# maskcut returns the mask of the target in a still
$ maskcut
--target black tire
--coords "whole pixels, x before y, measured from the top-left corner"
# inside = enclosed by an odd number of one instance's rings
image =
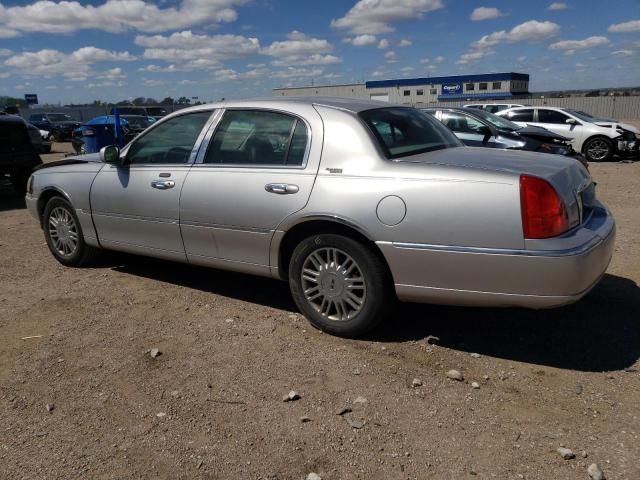
[[[46,242],[53,256],[62,264],[66,266],[78,267],[82,267],[90,265],[99,257],[101,250],[87,245],[84,239],[82,230],[76,214],[73,208],[69,202],[61,197],[53,197],[47,203],[44,210],[43,219],[42,223]],[[76,242],[74,248],[69,251],[61,251],[57,245],[54,236],[63,235],[54,228],[51,222],[51,217],[59,214],[65,212],[73,225],[73,229],[69,228],[66,231],[75,231]]]
[[[25,195],[28,181],[31,171],[30,169],[29,169],[12,172],[10,176],[12,185],[15,191],[20,195]]]
[[[613,142],[607,138],[602,136],[599,136],[588,139],[583,148],[584,155],[589,162],[599,162],[608,161],[612,158],[614,151]]]
[[[361,336],[370,331],[386,318],[396,300],[392,290],[392,283],[384,261],[367,245],[347,237],[334,234],[318,234],[305,239],[298,244],[293,253],[289,266],[289,284],[296,305],[312,324],[319,329],[338,336],[352,338]],[[318,267],[317,276],[309,274],[309,267],[314,267],[318,258],[327,259],[326,268]],[[320,298],[315,300],[307,298],[307,294],[313,298],[315,291],[319,292]],[[325,257],[332,251],[336,252],[333,257]],[[336,265],[336,271],[332,271],[330,265]],[[319,255],[312,259],[311,254]],[[358,277],[364,281],[357,281]],[[306,274],[303,278],[303,269]]]

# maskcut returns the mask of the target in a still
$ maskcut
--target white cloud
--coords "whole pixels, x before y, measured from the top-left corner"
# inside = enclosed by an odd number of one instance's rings
[[[321,76],[324,72],[322,68],[307,68],[303,67],[299,68],[293,67],[289,67],[284,70],[276,71],[271,73],[270,76],[271,78],[282,79],[300,79],[312,77],[317,77]]]
[[[552,2],[547,8],[547,10],[552,11],[560,11],[565,10],[569,7],[566,3],[562,2]]]
[[[445,61],[445,57],[443,56],[438,56],[434,58],[434,63],[443,63]]]
[[[67,80],[78,81],[85,80],[91,72],[91,65],[103,61],[128,61],[136,59],[127,52],[108,51],[94,47],[83,47],[69,54],[52,49],[45,49],[35,52],[25,52],[10,57],[4,62],[6,66],[10,67],[25,76],[41,76],[48,78],[55,76],[64,76]]]
[[[610,45],[610,41],[606,37],[600,36],[593,36],[582,40],[567,40],[554,43],[549,46],[549,49],[554,50],[559,50],[564,51],[565,55],[573,55],[577,50],[581,50]]]
[[[390,44],[389,40],[385,39],[381,39],[379,43],[378,44],[378,48],[380,49],[384,49],[389,48]]]
[[[12,51],[8,49],[2,48],[0,48],[0,57],[4,57],[9,56],[12,54]]]
[[[132,61],[137,59],[134,56],[130,55],[128,51],[120,52],[110,51],[94,47],[83,47],[72,53],[74,58],[80,62],[93,63],[103,61]]]
[[[297,31],[293,31],[288,35],[288,39],[284,41],[276,41],[267,47],[260,50],[260,53],[276,58],[272,63],[274,66],[315,65],[325,65],[330,64],[339,63],[343,60],[329,53],[333,50],[332,46],[327,40],[308,37],[302,33]]]
[[[377,40],[376,36],[372,35],[364,34],[366,35],[359,35],[355,37],[351,38],[346,38],[344,43],[349,43],[355,46],[367,46],[375,44]]]
[[[612,52],[612,55],[621,56],[629,56],[634,55],[635,52],[632,50],[618,50]]]
[[[518,62],[523,62],[525,61],[527,57],[525,56],[519,56],[517,59]]]
[[[390,24],[400,21],[414,20],[418,18],[422,18],[425,13],[443,8],[442,0],[359,0],[344,16],[338,19],[332,19],[331,26],[336,29],[345,30],[357,35],[364,34],[377,34],[390,32],[395,30]]]
[[[413,67],[408,66],[400,69],[401,72],[405,74],[408,74],[415,71],[415,68]]]
[[[179,7],[161,8],[153,3],[141,0],[107,0],[100,5],[83,4],[77,1],[65,1],[55,2],[47,0],[40,0],[28,5],[5,7],[0,4],[0,38],[16,37],[22,32],[69,33],[84,29],[93,29],[116,33],[131,30],[146,32],[158,32],[181,29],[196,25],[207,25],[232,22],[237,19],[237,13],[234,7],[246,4],[250,0],[181,0]]]
[[[126,74],[124,74],[121,68],[116,67],[97,74],[95,78],[111,81],[122,80],[127,78]]]
[[[394,51],[388,51],[384,54],[384,58],[387,63],[396,63],[398,62],[397,55]]]
[[[398,47],[407,47],[412,45],[414,43],[410,40],[406,39],[402,39],[398,44]]]
[[[608,31],[614,33],[626,33],[631,32],[640,31],[640,20],[631,20],[633,21],[622,22],[624,23],[613,24],[608,27]]]
[[[479,7],[474,9],[469,18],[473,21],[480,21],[492,19],[500,17],[505,15],[497,8],[491,7]]]
[[[137,45],[145,48],[143,58],[150,60],[161,60],[172,64],[163,69],[155,65],[147,66],[148,71],[187,71],[220,69],[224,61],[231,59],[244,57],[257,54],[260,49],[259,39],[230,34],[209,36],[205,35],[195,35],[190,31],[174,32],[170,36],[157,35],[149,36],[139,35],[134,39]]]
[[[472,43],[468,52],[462,55],[455,64],[464,65],[475,62],[484,57],[495,53],[494,47],[502,43],[511,43],[528,42],[533,43],[547,40],[557,35],[560,30],[559,26],[553,22],[547,21],[542,22],[534,20],[530,20],[516,26],[509,31],[504,30],[495,32],[484,36]]]
[[[155,87],[165,85],[167,84],[167,81],[163,80],[153,79],[144,79],[143,81],[143,85],[146,86],[151,87]]]
[[[419,60],[419,63],[424,64],[428,64],[432,61],[428,58],[424,58]]]

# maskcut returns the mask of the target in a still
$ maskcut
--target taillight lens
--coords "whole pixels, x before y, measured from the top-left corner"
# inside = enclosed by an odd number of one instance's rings
[[[95,136],[95,132],[94,130],[90,128],[86,128],[83,133],[84,136]]]
[[[537,177],[526,175],[520,175],[520,192],[523,233],[525,238],[536,239],[547,238],[557,236],[569,230],[569,222],[567,212],[563,202],[554,188],[546,181]]]

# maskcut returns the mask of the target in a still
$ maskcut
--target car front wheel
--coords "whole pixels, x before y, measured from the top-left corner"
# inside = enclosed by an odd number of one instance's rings
[[[588,161],[592,162],[607,161],[613,156],[613,143],[608,138],[602,137],[595,137],[587,141],[584,147],[584,152]]]
[[[48,201],[45,208],[43,220],[43,225],[46,242],[53,256],[61,263],[66,266],[81,267],[91,264],[99,255],[100,250],[86,244],[79,221],[73,208],[66,200],[60,197],[54,197]]]
[[[306,238],[295,248],[289,267],[289,281],[292,294],[297,306],[313,325],[322,330],[335,335],[347,337],[358,337],[371,330],[386,317],[396,297],[391,292],[389,277],[386,267],[382,259],[366,245],[348,237],[332,234],[320,234]]]

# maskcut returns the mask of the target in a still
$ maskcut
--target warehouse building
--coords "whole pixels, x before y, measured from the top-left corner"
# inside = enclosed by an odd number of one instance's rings
[[[529,74],[508,72],[485,74],[451,76],[369,81],[362,83],[339,85],[297,87],[273,89],[273,96],[332,96],[362,98],[414,105],[457,100],[479,101],[490,100],[501,100],[523,98],[529,97]]]

